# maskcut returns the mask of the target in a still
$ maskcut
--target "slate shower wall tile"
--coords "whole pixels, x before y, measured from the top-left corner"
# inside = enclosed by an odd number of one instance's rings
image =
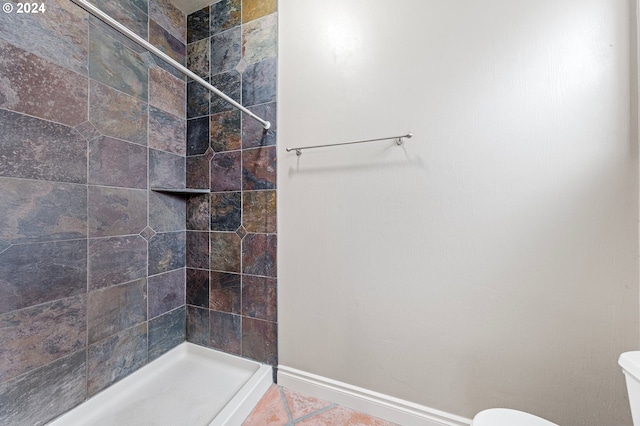
[[[125,140],[142,145],[147,145],[148,105],[142,101],[94,81],[90,79],[89,110],[89,121],[101,134]]]
[[[276,190],[266,190],[264,191],[244,191],[242,194],[243,198],[242,207],[242,221],[244,226],[248,232],[257,233],[274,233],[277,231],[276,198]]]
[[[224,193],[211,193],[211,207],[210,205],[211,218],[210,222],[212,231],[235,231],[241,226],[242,208],[242,196],[241,192],[228,192]]]
[[[271,126],[268,130],[265,130],[262,124],[243,113],[242,120],[242,148],[245,149],[275,145],[277,136],[277,103],[273,102],[254,106],[248,109],[258,116],[270,122]]]
[[[238,150],[241,148],[241,114],[239,110],[233,110],[217,114],[211,115],[210,120],[210,134],[211,146],[214,151],[218,152]]]
[[[211,23],[210,27],[212,36],[221,32],[240,25],[241,23],[241,0],[222,0],[211,5],[211,10],[210,17]]]
[[[236,191],[240,190],[242,185],[241,172],[241,163],[242,157],[241,152],[237,151],[233,152],[216,153],[212,159],[210,172],[211,176],[211,183],[210,187],[211,191]]]
[[[183,306],[168,313],[149,321],[149,360],[152,361],[173,348],[185,341],[186,337],[186,307]]]
[[[205,269],[197,269],[187,268],[186,275],[186,304],[206,308],[209,306],[209,271]]]
[[[0,347],[0,382],[16,377],[32,369],[73,353],[83,348],[86,342],[86,295],[80,295],[0,315],[0,339],[3,343]]]
[[[162,232],[181,231],[185,230],[186,212],[186,204],[185,197],[181,196],[150,191],[148,195],[149,199],[149,225],[155,232]]]
[[[186,337],[188,342],[204,346],[209,346],[210,338],[210,325],[209,310],[193,306],[187,305],[187,320]]]
[[[197,268],[206,269],[209,264],[209,231],[186,231],[186,266],[190,268]]]
[[[235,70],[231,70],[220,74],[214,75],[210,78],[210,83],[223,92],[232,99],[240,103],[241,101],[242,91],[241,76],[239,72]],[[235,108],[224,100],[216,95],[212,94],[210,104],[210,114],[215,114],[221,112],[233,110]]]
[[[89,274],[88,285],[89,291],[100,289],[146,277],[147,267],[147,244],[144,238],[138,235],[130,236],[90,239],[88,251],[88,266]]]
[[[241,272],[241,258],[241,242],[240,238],[236,233],[218,232],[211,232],[210,239],[210,268],[212,271],[231,272]]]
[[[242,4],[242,22],[245,23],[249,22],[255,19],[257,19],[277,11],[277,0],[244,0]]]
[[[271,58],[247,66],[242,76],[242,97],[244,106],[251,106],[264,103],[275,102],[276,98],[277,68],[277,62],[276,58]]]
[[[210,73],[213,75],[232,70],[236,67],[242,58],[242,34],[239,26],[214,35],[210,39],[211,50],[210,59]]]
[[[244,275],[242,282],[242,315],[248,317],[277,322],[277,280],[274,278],[260,277],[249,275]]]
[[[143,189],[147,189],[147,149],[143,146],[108,137],[100,137],[89,142],[89,184]]]
[[[241,314],[241,275],[237,274],[217,272],[211,272],[209,302],[209,308],[212,310],[237,314]]]
[[[175,6],[168,0],[149,0],[148,9],[149,17],[165,29],[172,35],[183,43],[186,43],[186,16]]]
[[[149,107],[149,147],[182,155],[185,155],[186,151],[185,143],[186,131],[186,121],[182,119],[154,107]]]
[[[0,314],[51,301],[81,294],[86,292],[87,268],[87,245],[85,240],[64,241],[11,246],[0,254]]]
[[[159,49],[164,53],[182,65],[185,65],[186,61],[186,45],[166,30],[152,19],[149,19],[149,42]]]
[[[88,197],[89,237],[95,237],[138,234],[147,226],[147,192],[142,190],[110,187],[88,186]]]
[[[186,153],[188,156],[199,155],[203,155],[209,147],[209,117],[203,115],[203,117],[187,120],[187,142]]]
[[[148,39],[147,23],[148,19],[148,2],[145,0],[121,1],[99,0],[91,0],[92,3],[105,13],[131,30],[144,39]]]
[[[246,150],[242,151],[242,160],[243,168],[242,172],[243,182],[242,186],[244,190],[251,190],[272,189],[276,189],[276,176],[277,172],[276,165],[276,148],[273,146]]]
[[[157,317],[175,309],[185,304],[185,269],[178,269],[165,273],[148,277],[148,318],[151,319]]]
[[[187,230],[196,231],[208,231],[210,228],[210,194],[202,194],[189,197],[187,200],[187,204],[186,208],[187,214],[186,222]]]
[[[242,57],[245,63],[249,64],[276,57],[277,53],[277,14],[273,13],[245,24],[242,27]]]
[[[247,274],[273,277],[277,277],[277,239],[276,235],[270,234],[248,234],[242,241],[242,257],[243,273]]]
[[[149,162],[150,160],[149,171],[150,187],[165,188],[185,188],[185,158],[181,156],[161,151],[149,149]]]
[[[144,366],[147,361],[147,324],[143,323],[137,326],[130,328],[89,346],[88,351],[88,378],[87,383],[88,397],[93,395]]]
[[[190,43],[210,37],[209,21],[210,23],[210,8],[208,6],[187,16],[187,42]]]
[[[240,315],[215,311],[210,311],[210,332],[211,334],[210,347],[221,350],[225,352],[237,355],[241,355],[242,330],[242,323]]]
[[[0,384],[0,401],[4,401],[0,406],[0,419],[4,425],[27,425],[44,424],[84,401],[86,397],[86,359],[85,350],[80,350],[71,355],[59,359],[42,367],[32,370],[25,374],[12,380]]]
[[[186,255],[185,250],[186,240],[185,231],[180,232],[160,233],[153,236],[149,241],[149,265],[148,269],[149,275],[152,275],[176,269],[184,268],[186,264]]]
[[[211,156],[207,155],[200,155],[196,156],[192,156],[186,157],[186,188],[192,188],[209,189],[210,183],[210,164]]]
[[[89,63],[89,74],[91,78],[146,102],[148,98],[148,66],[139,54],[133,51],[118,41],[111,38],[100,28],[90,24]]]
[[[204,78],[210,75],[210,38],[206,38],[187,45],[187,68],[199,76]]]
[[[211,93],[198,82],[191,81],[187,83],[187,118],[195,118],[205,116],[209,113],[210,104],[209,106],[210,97],[217,97]],[[220,90],[224,90],[222,88],[218,87]],[[208,82],[208,79],[204,80]]]
[[[180,118],[184,118],[186,113],[185,107],[186,97],[186,83],[182,80],[174,76],[170,73],[159,67],[151,67],[149,70],[149,104],[155,107],[172,114]]]
[[[141,279],[128,283],[93,291],[88,294],[87,315],[88,343],[92,344],[128,328],[137,325],[146,321],[147,303],[146,279]]]
[[[87,142],[78,132],[69,127],[1,109],[0,110],[0,176],[78,183],[86,183],[87,179],[86,164]]]
[[[276,366],[278,364],[277,347],[277,323],[244,317],[242,321],[242,355],[261,362]]]
[[[0,40],[0,74],[4,78],[0,87],[0,108],[3,108],[71,126],[79,124],[87,120],[87,101],[88,85],[87,78],[81,74],[73,75],[69,70]]]
[[[71,2],[64,0],[49,0],[46,4],[46,13],[38,14],[28,14],[4,13],[0,14],[0,38],[10,43],[66,68],[84,75],[88,74],[87,53],[87,45],[86,41],[88,36],[87,19],[88,14]]]

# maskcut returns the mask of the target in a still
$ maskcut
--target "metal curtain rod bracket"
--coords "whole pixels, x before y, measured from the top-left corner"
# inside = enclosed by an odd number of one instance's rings
[[[302,155],[302,149],[310,149],[326,147],[339,146],[346,145],[363,143],[379,141],[395,139],[397,145],[403,145],[403,138],[410,139],[414,135],[410,132],[404,135],[364,140],[355,141],[340,143],[319,145],[302,147],[286,148],[286,152],[295,151],[297,156]]]
[[[70,0],[74,3],[119,32],[150,52],[157,56],[175,68],[212,92],[233,106],[251,117],[261,123],[265,130],[269,129],[272,126],[270,122],[259,117],[236,101],[215,87],[210,84],[193,72],[167,55],[159,49],[139,36],[135,33],[90,3],[85,0]]]

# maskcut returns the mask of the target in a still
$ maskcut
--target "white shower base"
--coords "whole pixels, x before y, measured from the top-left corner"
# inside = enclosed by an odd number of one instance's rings
[[[103,426],[173,426],[178,425],[201,426],[237,426],[245,419],[272,383],[272,370],[269,366],[188,343],[183,343],[141,369],[96,395],[74,409],[51,422],[48,426],[78,426],[82,425]]]

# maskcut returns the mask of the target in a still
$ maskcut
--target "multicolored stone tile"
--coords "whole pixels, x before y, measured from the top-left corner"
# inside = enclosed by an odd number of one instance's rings
[[[211,36],[239,25],[241,24],[241,0],[222,0],[211,5],[211,10],[210,15],[211,23],[210,27],[211,31]]]
[[[248,233],[242,241],[242,257],[243,273],[247,274],[272,277],[277,277],[277,236],[272,234],[254,234]]]
[[[88,347],[88,373],[87,388],[89,397],[94,395],[110,385],[134,372],[146,364],[147,360],[147,324],[143,323],[113,335]]]
[[[277,280],[274,278],[260,277],[249,275],[243,275],[242,284],[242,315],[248,317],[260,319],[275,322],[277,321]]]
[[[242,208],[242,221],[245,228],[248,232],[257,233],[274,233],[277,231],[276,194],[276,190],[266,190],[264,191],[245,191],[242,193],[243,197]]]
[[[185,251],[186,241],[186,236],[184,231],[179,232],[158,233],[149,240],[149,265],[148,269],[149,275],[152,275],[176,269],[184,268],[186,265],[186,255]]]
[[[147,305],[146,278],[123,284],[89,292],[87,306],[87,315],[88,343],[92,344],[134,326],[146,322]]]
[[[89,142],[89,150],[88,167],[89,173],[88,180],[89,184],[142,189],[147,189],[147,149],[140,145],[108,137],[100,137]]]
[[[241,192],[227,192],[225,193],[211,193],[211,204],[210,208],[211,216],[210,222],[211,226],[211,231],[235,231],[241,226],[242,204],[242,199]]]
[[[242,186],[244,190],[276,189],[276,148],[273,146],[246,150],[242,151],[242,161],[243,165],[242,176]]]
[[[91,25],[90,30],[89,57],[89,76],[102,83],[146,102],[148,98],[148,66],[138,53],[133,51],[119,42],[107,36],[101,28]]]
[[[182,80],[174,76],[170,73],[159,67],[151,67],[149,70],[149,104],[155,107],[172,114],[180,118],[186,118],[186,83]]]
[[[239,72],[234,70],[227,72],[211,76],[210,84],[215,87],[237,102],[240,102],[242,93],[241,76]],[[226,101],[214,94],[211,94],[210,109],[210,114],[216,114],[220,112],[228,111],[236,109]]]
[[[69,70],[0,40],[0,74],[2,78],[0,85],[0,108],[3,108],[71,126],[77,125],[87,120],[88,81],[84,75],[75,75],[71,79]]]
[[[73,353],[83,348],[86,341],[86,331],[85,327],[87,315],[85,295],[80,295],[0,315],[0,337],[3,343],[0,347],[0,382],[16,377],[34,368],[42,366],[50,362]]]
[[[88,268],[89,272],[88,285],[89,292],[95,290],[116,285],[145,277],[147,272],[147,244],[145,239],[137,235],[130,236],[90,239],[88,246]]]
[[[148,193],[149,201],[149,226],[157,232],[164,232],[181,231],[185,230],[186,213],[185,208],[185,198],[180,195],[167,194],[152,191]]]
[[[16,378],[0,384],[0,400],[4,402],[0,406],[0,418],[6,425],[27,425],[44,424],[84,401],[86,397],[86,375],[85,350],[80,350],[71,355],[59,359]]]
[[[209,114],[209,103],[210,95],[208,90],[199,83],[194,81],[187,82],[187,118],[195,118],[205,116]]]
[[[149,183],[151,188],[185,188],[185,157],[161,151],[149,149],[149,160],[150,164],[149,171]]]
[[[186,188],[208,189],[210,185],[210,164],[211,156],[204,154],[206,155],[190,156],[186,157]]]
[[[202,194],[200,195],[191,196],[187,198],[186,215],[186,224],[187,230],[196,231],[206,231],[210,230],[210,198],[209,194]]]
[[[86,183],[87,179],[86,162],[87,144],[85,139],[72,128],[51,122],[5,110],[0,109],[0,159],[0,176],[80,183]]]
[[[203,155],[209,147],[209,117],[203,115],[203,117],[187,120],[187,134],[186,153],[188,156],[199,155]]]
[[[275,145],[277,137],[277,103],[273,102],[254,106],[248,109],[258,116],[270,122],[271,126],[267,131],[258,121],[243,113],[242,120],[242,148],[245,149]]]
[[[206,269],[209,265],[209,231],[187,231],[186,236],[186,266],[190,268],[195,268]]]
[[[242,325],[241,316],[224,312],[210,311],[210,332],[211,334],[210,347],[232,354],[241,355],[242,331]]]
[[[89,110],[89,121],[101,134],[125,140],[142,145],[147,145],[148,104],[90,79]]]
[[[242,95],[243,105],[247,106],[251,106],[264,103],[274,102],[276,98],[277,70],[277,62],[276,58],[271,58],[247,66],[242,76]]]
[[[0,238],[12,244],[84,238],[87,232],[87,187],[83,185],[7,178],[0,178]]]
[[[64,241],[10,246],[0,254],[0,313],[4,313],[67,297],[78,295],[86,292],[87,268],[87,246],[84,240]]]
[[[267,364],[274,365],[278,365],[277,340],[277,323],[273,322],[244,317],[242,318],[242,356],[250,358]]]
[[[211,191],[236,191],[240,190],[242,186],[241,171],[241,165],[242,157],[241,152],[236,151],[234,152],[225,152],[215,154],[211,162],[211,168],[210,172],[211,176],[211,182],[210,187]]]
[[[210,324],[209,311],[210,310],[194,306],[187,305],[187,328],[186,333],[187,341],[196,344],[209,347],[210,342]]]
[[[184,66],[186,62],[186,48],[185,44],[166,30],[152,19],[149,19],[149,42],[159,49],[168,56]]]
[[[255,19],[257,19],[277,11],[277,0],[244,0],[242,4],[242,22],[245,23],[249,22]]]
[[[242,58],[246,64],[250,64],[271,58],[275,58],[277,54],[277,39],[278,35],[277,26],[277,14],[274,13],[247,23],[242,26]]]
[[[185,141],[186,135],[186,120],[177,117],[164,111],[151,106],[149,109],[149,146],[156,149],[171,152],[180,155],[185,155],[186,151]]]
[[[198,41],[210,37],[210,8],[208,6],[187,16],[187,42],[190,43]]]
[[[241,298],[242,294],[241,281],[241,275],[237,274],[217,272],[213,271],[211,274],[209,302],[209,308],[217,311],[237,314],[241,314]]]
[[[184,305],[185,303],[185,269],[178,269],[165,273],[148,277],[148,318],[151,319],[157,317]]]
[[[88,228],[90,237],[98,237],[124,235],[139,234],[147,225],[147,194],[145,190],[95,186],[88,186],[88,218],[89,224]]]
[[[358,412],[342,406],[334,406],[327,410],[320,411],[312,417],[303,420],[295,424],[305,426],[325,425],[330,424],[369,426],[398,426],[391,422],[378,418],[369,415],[364,413]]]
[[[156,22],[171,34],[183,43],[186,43],[186,34],[187,30],[186,21],[186,16],[177,7],[172,4],[170,0],[149,0],[148,10],[149,12],[149,17]]]
[[[241,263],[241,240],[235,233],[219,232],[211,232],[210,239],[211,250],[210,251],[210,269],[214,271],[229,272],[241,272],[240,267]]]
[[[0,14],[0,38],[12,44],[66,68],[84,75],[88,75],[87,50],[87,45],[86,41],[88,36],[87,19],[88,13],[71,2],[64,0],[51,0],[46,3],[47,8],[46,13],[38,14],[28,14],[4,13]]]
[[[209,270],[187,268],[186,277],[186,304],[204,308],[208,308],[209,304]]]
[[[187,45],[187,68],[199,76],[204,78],[210,75],[210,38],[206,38]]]
[[[149,360],[152,361],[185,341],[186,337],[186,307],[183,306],[168,313],[149,321]]]
[[[229,71],[235,68],[242,58],[242,35],[240,27],[235,27],[231,29],[212,36],[210,40],[211,49],[210,60],[210,73],[214,75]]]
[[[293,419],[300,419],[326,407],[333,405],[331,403],[317,398],[306,396],[283,387],[281,388],[282,394]]]
[[[95,0],[90,1],[102,11],[128,28],[144,39],[148,39],[147,23],[148,21],[148,5],[146,0],[122,1]]]
[[[238,109],[217,114],[211,115],[210,120],[210,143],[213,150],[217,152],[239,150],[241,147],[241,113]]]

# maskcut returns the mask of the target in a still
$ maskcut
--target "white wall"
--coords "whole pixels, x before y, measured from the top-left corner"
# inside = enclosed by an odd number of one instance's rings
[[[616,359],[621,351],[638,348],[638,197],[636,149],[631,91],[632,0],[401,0],[391,1],[345,0],[279,0],[279,328],[279,363],[467,417],[487,407],[506,406],[532,412],[565,426],[631,425],[623,378]],[[401,148],[390,142],[306,151],[301,157],[284,151],[287,146],[312,145],[399,134],[409,131],[416,135]]]

